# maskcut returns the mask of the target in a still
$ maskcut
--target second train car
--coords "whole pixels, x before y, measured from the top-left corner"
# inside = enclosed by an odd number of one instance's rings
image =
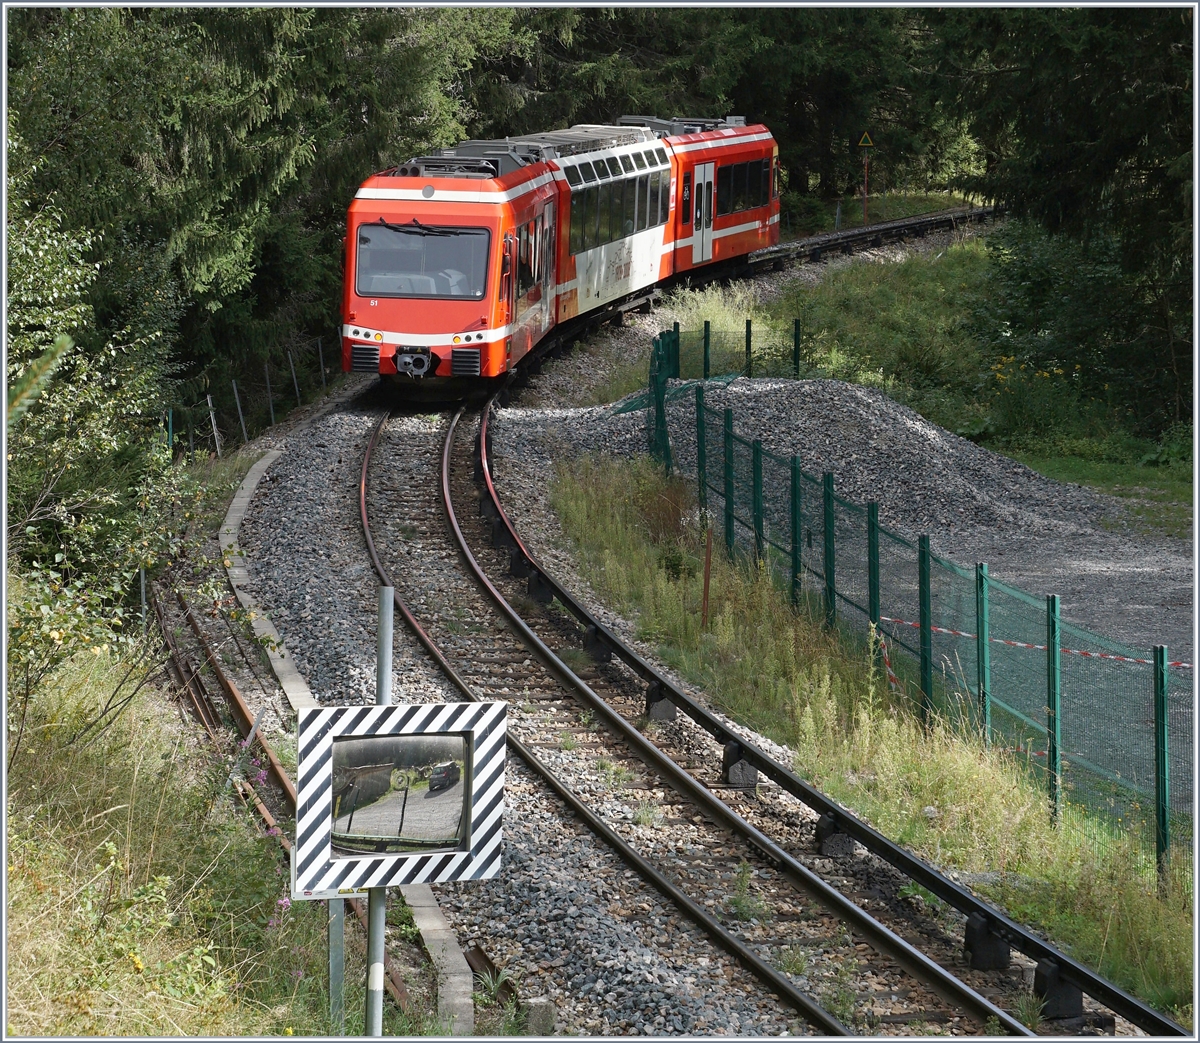
[[[628,115],[613,125],[577,125],[565,130],[495,140],[469,141],[373,175],[362,184],[348,210],[341,336],[343,371],[375,373],[415,392],[453,394],[492,386],[522,362],[552,331],[599,309],[610,309],[673,276],[734,259],[779,242],[779,149],[767,127],[735,118],[662,120]]]

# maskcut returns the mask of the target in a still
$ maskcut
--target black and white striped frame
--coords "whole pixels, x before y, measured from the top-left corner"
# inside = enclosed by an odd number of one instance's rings
[[[302,708],[298,711],[297,815],[295,853],[297,895],[316,897],[340,889],[492,878],[500,869],[506,745],[506,702],[497,702]],[[333,858],[331,846],[333,769],[333,740],[338,738],[441,733],[463,735],[467,740],[470,771],[470,831],[465,851]]]

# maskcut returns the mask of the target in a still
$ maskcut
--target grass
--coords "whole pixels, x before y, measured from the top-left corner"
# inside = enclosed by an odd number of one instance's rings
[[[7,767],[7,1032],[25,1035],[235,1036],[328,1034],[326,916],[321,903],[290,903],[288,867],[276,837],[263,835],[224,785],[236,750],[218,755],[155,687],[156,662],[127,673],[139,650],[98,649],[69,657],[33,691],[21,746]],[[230,497],[254,458],[239,454],[220,460],[199,460],[188,469],[197,486],[184,505],[185,543],[198,576],[215,563],[204,559],[202,545],[221,524]],[[364,938],[351,928],[346,935],[347,1032],[362,1033],[366,964]],[[401,1036],[436,1031],[431,1014],[404,1015],[385,1003],[384,1031]],[[149,669],[151,676],[110,724],[74,740],[116,692],[129,693]],[[10,575],[9,604],[22,593]]]
[[[860,192],[832,200],[817,200],[810,197],[784,197],[781,218],[782,238],[787,239],[798,238],[834,230],[838,205],[841,204],[841,230],[864,225],[862,196]],[[944,192],[889,192],[871,195],[868,200],[866,223],[874,224],[962,206],[978,205],[969,198],[956,193]]]
[[[1030,777],[1025,759],[956,730],[939,717],[924,729],[904,701],[889,694],[870,659],[789,605],[768,580],[716,555],[712,564],[709,629],[700,628],[702,576],[664,568],[664,548],[702,557],[689,490],[677,481],[665,484],[655,466],[599,458],[560,468],[551,496],[565,531],[575,542],[585,576],[612,607],[636,621],[639,637],[656,645],[663,660],[731,716],[796,750],[796,770],[889,836],[941,866],[969,871],[1000,871],[1025,884],[994,887],[994,895],[1027,922],[1044,927],[1078,957],[1153,1004],[1190,1023],[1192,935],[1190,876],[1182,866],[1162,898],[1120,837],[1098,846],[1072,813],[1055,829],[1048,820],[1044,790]]]

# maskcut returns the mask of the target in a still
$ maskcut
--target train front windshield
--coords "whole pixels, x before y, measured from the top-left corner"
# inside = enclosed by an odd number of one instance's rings
[[[481,300],[485,295],[490,234],[487,228],[425,225],[415,220],[407,223],[369,223],[358,227],[356,289],[359,296]]]

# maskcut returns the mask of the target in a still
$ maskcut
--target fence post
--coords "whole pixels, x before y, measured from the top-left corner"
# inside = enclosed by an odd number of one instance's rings
[[[326,394],[326,376],[323,355],[322,337],[318,336],[317,341],[321,371],[322,383],[322,393]]]
[[[734,458],[733,413],[732,408],[725,408],[724,413],[724,514],[726,553],[731,560],[734,556],[735,545],[734,518]]]
[[[799,455],[792,455],[791,460],[790,501],[791,543],[791,601],[794,607],[799,605],[802,582],[802,546],[803,542],[802,507],[802,475]]]
[[[746,376],[752,378],[752,320],[747,318],[745,330]]]
[[[711,325],[709,320],[705,320],[703,331],[703,376],[706,381],[710,376],[711,358]]]
[[[977,563],[976,570],[976,645],[978,696],[980,706],[981,730],[986,746],[990,746],[991,736],[990,673],[990,629],[989,576],[987,563]]]
[[[243,435],[243,440],[244,444],[249,442],[242,410],[240,403],[240,399],[235,380],[231,378],[231,382],[235,398],[240,425]]]
[[[264,360],[264,374],[266,381],[267,395],[270,413],[271,426],[275,425],[275,417],[273,407],[273,400],[269,375],[269,370],[268,363]]]
[[[211,393],[206,396],[212,429],[213,431],[216,450],[218,458],[222,458],[222,453],[221,442],[215,416],[215,411],[212,402]]]
[[[825,472],[823,476],[823,548],[825,589],[824,593],[826,625],[832,628],[836,621],[835,518],[834,499],[834,476],[832,472]]]
[[[1059,596],[1049,594],[1046,599],[1047,692],[1047,764],[1051,821],[1057,823],[1061,808],[1061,694],[1060,617]]]
[[[1169,790],[1168,723],[1168,684],[1167,645],[1156,645],[1153,652],[1154,672],[1155,774],[1155,824],[1156,862],[1158,869],[1160,888],[1165,888],[1170,846]]]
[[[757,562],[762,562],[765,554],[763,517],[764,519],[762,461],[762,445],[761,440],[755,439],[752,444],[752,504],[755,539],[755,554]]]
[[[661,336],[652,356],[651,369],[651,380],[654,398],[654,428],[652,452],[659,461],[664,465],[667,476],[671,473],[670,445],[665,412],[665,390],[667,375],[666,368],[670,363],[663,356],[669,352],[669,347],[663,345]]]
[[[302,405],[302,402],[292,355],[289,348],[287,354],[297,400],[298,407]]]
[[[679,379],[680,373],[680,324],[674,321],[672,331],[673,335],[672,344],[669,354],[667,377]]]
[[[698,504],[702,517],[702,521],[706,526],[707,510],[707,482],[705,388],[703,384],[696,385],[696,431],[697,453]]]
[[[931,556],[930,541],[928,535],[920,535],[918,547],[919,592],[920,660],[920,679],[921,695],[920,716],[923,723],[927,723],[932,705],[932,618],[931,595]]]
[[[345,1035],[344,943],[345,930],[344,923],[344,898],[328,899],[328,940],[329,962],[330,1016],[334,1034]]]
[[[800,369],[801,324],[801,319],[794,319],[793,338],[793,369],[795,379],[799,379]]]

